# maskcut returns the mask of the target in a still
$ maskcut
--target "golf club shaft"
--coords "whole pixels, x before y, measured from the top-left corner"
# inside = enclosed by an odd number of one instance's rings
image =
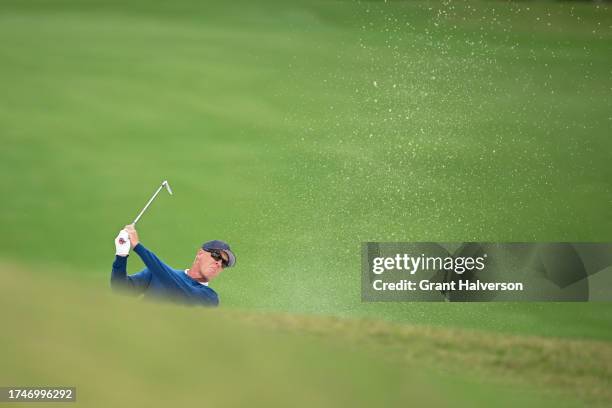
[[[157,190],[136,218],[133,222],[133,224],[136,224],[147,209],[159,193],[164,186],[163,183]]]

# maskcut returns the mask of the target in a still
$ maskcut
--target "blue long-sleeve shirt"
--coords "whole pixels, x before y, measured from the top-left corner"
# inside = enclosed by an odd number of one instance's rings
[[[112,269],[111,286],[113,290],[128,292],[136,294],[144,294],[145,299],[162,299],[190,305],[218,306],[219,302],[218,295],[213,289],[201,284],[190,277],[183,271],[171,268],[162,261],[152,252],[139,243],[134,249],[147,267],[135,275],[127,275],[127,257],[116,256]]]

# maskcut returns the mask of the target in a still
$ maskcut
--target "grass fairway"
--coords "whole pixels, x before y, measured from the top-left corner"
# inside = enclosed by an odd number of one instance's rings
[[[38,276],[107,291],[115,234],[133,219],[159,182],[168,178],[176,195],[160,197],[138,225],[143,243],[173,267],[189,266],[200,242],[217,238],[227,240],[238,255],[238,265],[214,282],[224,308],[219,322],[235,310],[390,321],[429,331],[477,329],[487,345],[506,335],[518,336],[517,345],[536,335],[543,351],[541,361],[529,353],[518,369],[500,373],[492,356],[506,356],[497,348],[471,361],[459,361],[461,367],[478,366],[505,385],[525,377],[553,392],[585,386],[581,401],[612,401],[597,382],[610,376],[596,361],[611,364],[609,352],[595,346],[588,358],[580,352],[573,361],[594,361],[573,371],[589,377],[572,385],[570,376],[561,378],[554,354],[577,341],[596,342],[606,350],[612,337],[611,304],[439,304],[409,303],[363,304],[360,300],[360,245],[362,241],[612,241],[612,166],[610,130],[612,123],[612,9],[605,5],[546,2],[351,2],[347,1],[233,2],[227,6],[196,1],[5,1],[0,2],[0,182],[4,190],[0,205],[0,259],[18,267],[2,269],[13,297],[3,296],[4,306],[18,300],[20,307],[6,308],[2,318],[27,327],[30,320],[50,327],[64,312],[63,293],[50,291],[30,299],[18,292]],[[102,313],[103,324],[96,328],[77,318],[65,326],[75,342],[100,336],[110,342],[91,343],[100,356],[83,347],[83,357],[98,365],[122,345],[117,333],[129,325],[104,310],[113,302],[104,301],[70,313]],[[134,381],[138,396],[177,375],[183,365],[169,366],[138,356],[145,368],[126,372],[121,353],[116,364],[109,360],[96,390],[83,390],[99,396],[106,381]],[[43,373],[36,363],[36,348],[56,347],[68,336],[24,344],[11,334],[11,374],[3,373],[3,381],[54,381],[52,365]],[[193,313],[159,344],[148,345],[150,353],[167,354],[166,345],[182,343],[182,333],[192,341]],[[169,326],[148,329],[143,322],[133,336],[164,336]],[[382,365],[379,372],[389,378],[404,365]],[[73,365],[65,382],[83,377],[82,366]],[[137,312],[125,319],[145,318],[147,308],[135,305]],[[554,380],[539,384],[531,373],[555,376]],[[128,272],[137,272],[143,264],[131,256]],[[57,312],[46,308],[49,298],[55,299]],[[19,285],[21,269],[31,276]],[[20,356],[31,362],[20,370]],[[330,338],[344,331],[329,330]]]

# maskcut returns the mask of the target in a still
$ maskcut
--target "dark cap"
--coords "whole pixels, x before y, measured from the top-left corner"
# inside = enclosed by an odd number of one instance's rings
[[[228,256],[228,267],[234,266],[236,262],[236,258],[234,254],[231,250],[229,245],[226,242],[218,240],[214,240],[206,242],[202,245],[202,249],[207,251],[212,250],[219,250],[225,252]]]

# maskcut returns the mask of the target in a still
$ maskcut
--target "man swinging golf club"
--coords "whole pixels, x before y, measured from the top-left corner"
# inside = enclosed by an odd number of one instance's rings
[[[215,240],[204,243],[198,251],[191,267],[185,270],[177,270],[170,267],[160,260],[156,255],[141,244],[135,227],[136,223],[163,187],[173,194],[167,182],[165,180],[132,224],[126,225],[115,239],[116,251],[116,257],[112,268],[111,287],[115,290],[136,294],[144,294],[145,299],[162,299],[190,305],[218,306],[219,300],[217,293],[207,285],[221,273],[223,269],[234,266],[236,259],[228,244],[222,241]],[[128,276],[126,268],[130,249],[137,253],[146,266],[143,270],[136,274]]]

